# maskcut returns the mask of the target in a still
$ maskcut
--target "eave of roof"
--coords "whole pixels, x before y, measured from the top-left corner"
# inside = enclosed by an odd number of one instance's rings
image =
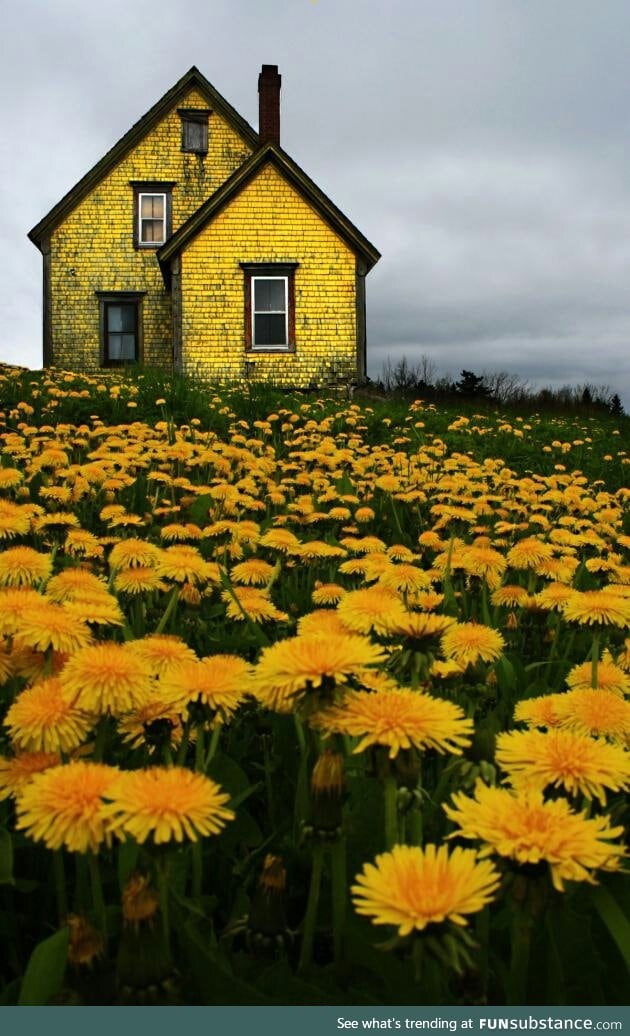
[[[209,105],[229,122],[252,148],[257,149],[259,141],[257,133],[213,86],[196,67],[192,66],[178,82],[144,115],[124,135],[85,176],[81,178],[28,234],[29,239],[38,247],[53,230],[126,154],[177,104],[178,100],[195,87],[207,98]]]
[[[357,254],[365,260],[368,271],[379,260],[380,254],[375,247],[334,204],[295,162],[278,145],[267,143],[261,147],[220,186],[188,219],[157,252],[157,257],[166,277],[170,260],[181,252],[188,244],[248,184],[266,163],[272,163],[351,248]]]

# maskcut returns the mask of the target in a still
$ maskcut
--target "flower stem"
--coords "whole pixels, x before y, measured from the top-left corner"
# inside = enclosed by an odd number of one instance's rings
[[[526,905],[521,905],[514,908],[511,935],[512,950],[510,963],[509,1002],[510,1006],[523,1005],[527,1002],[528,974],[530,951],[532,918]]]
[[[391,850],[398,840],[398,827],[397,782],[395,777],[391,776],[386,776],[383,781],[384,803],[385,850]]]
[[[323,846],[319,843],[315,843],[313,850],[311,877],[306,911],[304,921],[302,943],[298,967],[298,971],[302,972],[308,969],[312,963],[313,947],[323,867]]]
[[[177,765],[183,766],[185,763],[189,740],[190,726],[190,719],[186,719],[182,734],[182,738],[178,750],[176,760]]]
[[[343,946],[347,899],[346,843],[345,838],[341,837],[333,845],[331,849],[332,897],[334,962],[338,967],[343,957]]]
[[[202,896],[203,868],[202,843],[200,839],[198,839],[192,843],[192,897],[194,901],[198,902]]]
[[[163,633],[171,616],[175,611],[178,600],[179,591],[178,587],[174,587],[167,605],[158,625],[154,633],[158,634]]]
[[[168,951],[170,954],[170,924],[169,901],[168,872],[168,861],[162,859],[157,861],[156,866],[156,874],[160,907],[160,912],[162,920],[162,926],[164,941]]]
[[[94,911],[98,926],[105,942],[107,941],[107,921],[105,904],[103,893],[99,861],[98,855],[94,853],[90,853],[88,857],[88,865],[89,869],[93,904]]]
[[[222,724],[217,724],[212,731],[210,742],[204,761],[203,769],[205,773],[210,763],[216,754],[222,730]]]
[[[303,727],[300,719],[294,713],[294,722],[300,753],[298,768],[294,806],[294,841],[298,842],[300,838],[302,825],[306,819],[308,808],[308,749]]]
[[[593,638],[593,642],[591,652],[591,687],[597,690],[598,684],[598,672],[599,650],[599,641],[600,637],[598,632],[596,632]]]
[[[198,772],[204,772],[204,761],[205,741],[203,728],[200,724],[197,728],[197,738],[195,744],[195,770]]]
[[[105,745],[107,732],[108,718],[107,716],[101,716],[96,730],[96,734],[93,757],[94,762],[102,762],[104,755]]]
[[[68,912],[64,860],[62,848],[53,851],[53,869],[58,917],[60,925],[64,925]]]

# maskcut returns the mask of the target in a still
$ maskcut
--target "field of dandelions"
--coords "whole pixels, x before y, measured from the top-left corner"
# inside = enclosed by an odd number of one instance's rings
[[[628,420],[443,410],[427,404],[296,396],[253,389],[213,391],[149,374],[92,376],[0,369],[0,995],[1,1004],[623,1004],[630,956],[626,839],[630,720]]]

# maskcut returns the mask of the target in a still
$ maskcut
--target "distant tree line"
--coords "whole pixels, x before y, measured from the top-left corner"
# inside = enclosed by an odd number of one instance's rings
[[[371,383],[373,388],[387,395],[420,398],[431,401],[449,401],[463,400],[493,403],[506,407],[534,407],[538,409],[557,409],[606,413],[624,417],[624,409],[619,395],[609,387],[588,383],[536,389],[519,376],[504,371],[476,373],[463,369],[457,381],[449,375],[438,375],[436,364],[428,357],[424,355],[413,365],[404,357],[395,364],[388,358],[384,363],[380,377]]]

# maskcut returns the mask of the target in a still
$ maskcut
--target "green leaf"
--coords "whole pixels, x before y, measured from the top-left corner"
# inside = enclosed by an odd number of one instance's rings
[[[604,886],[600,886],[592,892],[593,901],[599,915],[621,953],[627,968],[630,972],[630,922],[610,892]]]
[[[502,655],[495,664],[495,670],[500,690],[513,691],[516,686],[516,675],[514,667],[506,656]]]
[[[210,494],[204,494],[197,497],[187,510],[188,518],[191,522],[201,525],[208,521],[209,510],[214,506],[215,502],[213,498]]]
[[[356,493],[356,489],[349,477],[348,473],[344,471],[343,475],[336,481],[335,486],[336,493],[339,495],[351,495]]]
[[[23,979],[18,1000],[18,1006],[45,1006],[61,990],[65,973],[69,940],[69,927],[64,927],[37,945],[31,955]]]
[[[11,834],[5,830],[0,830],[0,884],[14,884],[13,871],[13,848]]]

